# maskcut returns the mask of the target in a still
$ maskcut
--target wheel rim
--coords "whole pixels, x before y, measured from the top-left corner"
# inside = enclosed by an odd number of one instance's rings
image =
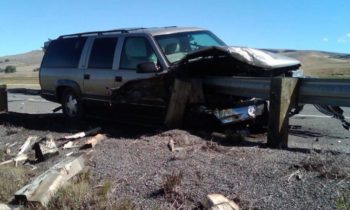
[[[75,117],[77,115],[78,109],[78,103],[76,97],[75,97],[72,95],[68,95],[66,99],[66,112],[69,117]]]

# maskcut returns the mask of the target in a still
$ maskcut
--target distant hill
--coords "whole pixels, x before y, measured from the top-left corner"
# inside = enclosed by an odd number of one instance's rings
[[[301,61],[303,69],[306,75],[315,76],[334,76],[341,77],[345,76],[349,78],[350,76],[350,54],[334,53],[330,52],[316,51],[300,50],[278,49],[264,49],[271,52],[280,54],[294,58]],[[34,83],[38,81],[38,72],[33,70],[39,67],[43,56],[43,51],[39,50],[35,50],[26,53],[14,55],[0,57],[0,68],[4,68],[8,65],[14,65],[17,69],[17,73],[8,74],[0,73],[0,79],[4,80],[7,78],[15,78],[17,82],[23,81],[27,81],[31,78]]]
[[[346,75],[348,78],[350,74],[350,54],[336,53],[331,52],[300,50],[282,50],[268,49],[267,51],[273,52],[297,59],[297,60],[301,61],[302,65],[302,69],[304,69],[305,74],[313,76],[338,76]]]
[[[16,74],[22,75],[24,76],[37,75],[37,72],[33,72],[33,70],[39,67],[43,56],[43,51],[39,50],[35,50],[26,53],[14,55],[0,57],[0,68],[4,68],[9,65],[11,65],[16,66],[17,70]],[[7,75],[5,76],[11,76],[11,74]]]

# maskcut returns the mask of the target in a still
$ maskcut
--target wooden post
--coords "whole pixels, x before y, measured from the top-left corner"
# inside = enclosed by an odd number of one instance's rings
[[[165,125],[169,128],[174,128],[181,127],[182,125],[183,119],[185,112],[186,106],[188,102],[190,96],[191,90],[191,82],[189,81],[184,81],[179,79],[175,79],[171,97],[169,103],[165,121]]]
[[[268,138],[267,142],[269,147],[276,148],[287,148],[288,144],[289,116],[288,115],[291,108],[296,104],[296,100],[298,89],[298,78],[272,78],[271,82],[270,99],[269,115],[268,130]]]
[[[0,112],[7,112],[8,110],[8,106],[7,93],[7,89],[6,85],[0,85]]]

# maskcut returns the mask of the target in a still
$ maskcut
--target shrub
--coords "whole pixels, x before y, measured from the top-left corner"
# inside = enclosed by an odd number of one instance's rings
[[[4,62],[9,62],[10,60],[9,59],[5,59]]]
[[[0,68],[0,73],[4,72],[4,69]]]
[[[16,67],[14,66],[9,65],[8,67],[7,65],[4,71],[6,73],[12,73],[16,72]]]

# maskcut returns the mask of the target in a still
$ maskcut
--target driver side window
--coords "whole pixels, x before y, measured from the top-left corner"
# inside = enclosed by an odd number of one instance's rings
[[[120,69],[125,69],[136,70],[138,64],[148,62],[152,62],[157,63],[157,58],[155,53],[152,47],[146,38],[142,37],[129,37],[125,39],[124,44],[122,51],[120,65]]]

